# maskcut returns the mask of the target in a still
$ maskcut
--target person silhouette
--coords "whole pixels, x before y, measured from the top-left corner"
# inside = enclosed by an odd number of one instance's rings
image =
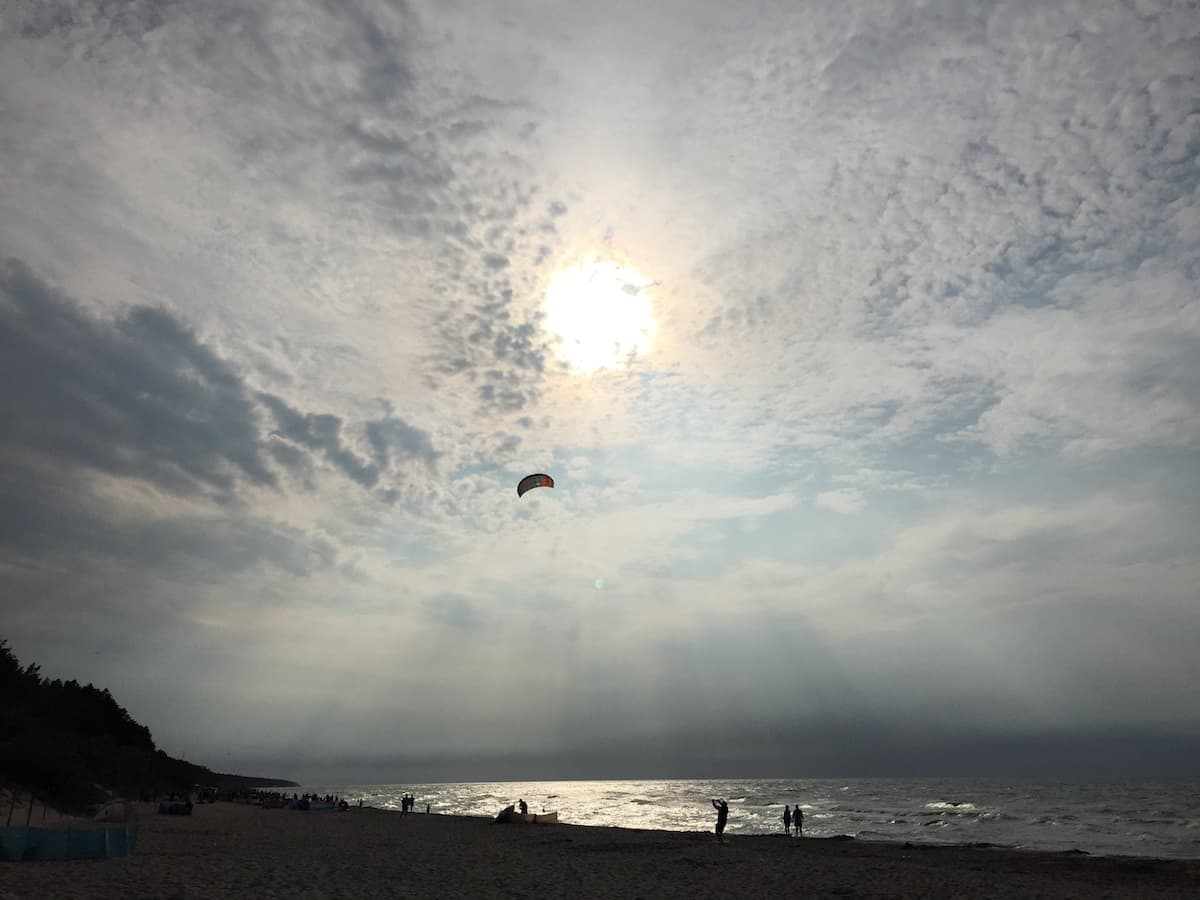
[[[717,811],[717,820],[715,828],[719,843],[723,843],[723,834],[726,824],[728,816],[728,805],[724,799],[712,799],[712,805]]]
[[[783,819],[785,827],[785,833],[789,836],[791,835],[792,815],[789,805],[785,804],[785,808],[783,814]]]
[[[798,803],[794,812],[794,823],[796,836],[802,837],[803,821],[803,813]]]
[[[522,815],[526,815],[528,812],[528,804],[523,799],[519,799],[518,804],[519,808]]]

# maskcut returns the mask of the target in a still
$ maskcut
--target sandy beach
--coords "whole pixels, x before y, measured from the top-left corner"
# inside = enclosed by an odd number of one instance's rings
[[[735,897],[1194,898],[1200,896],[1200,862],[1090,857],[1086,855],[771,836],[730,837],[720,846],[711,833],[682,833],[559,825],[538,826],[498,825],[481,818],[416,814],[408,816],[370,808],[306,813],[223,803],[196,807],[192,818],[156,815],[154,805],[140,805],[138,849],[134,857],[96,861],[0,863],[0,900],[93,900],[97,898],[310,898],[471,897],[724,898]]]

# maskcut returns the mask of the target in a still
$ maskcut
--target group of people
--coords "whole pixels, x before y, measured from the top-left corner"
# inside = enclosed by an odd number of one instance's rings
[[[303,799],[312,802],[317,802],[330,803],[336,805],[342,802],[342,798],[338,795],[334,794],[319,795],[315,792],[307,793],[298,798],[294,792],[293,797],[294,800]]]
[[[407,815],[412,812],[415,804],[415,798],[412,794],[405,793],[402,797],[402,802],[401,815]],[[427,803],[425,813],[429,814],[431,810],[431,805]]]
[[[795,835],[799,837],[803,836],[803,812],[799,804],[795,804],[794,813],[790,805],[785,804],[783,815],[783,819],[785,827],[785,833],[791,837],[793,826],[795,830]],[[717,819],[715,829],[718,841],[723,843],[723,833],[727,823],[729,810],[727,802],[723,799],[715,798],[711,801],[713,806],[717,811]]]
[[[790,836],[792,833],[793,824],[795,829],[795,835],[799,837],[803,836],[803,812],[799,804],[796,804],[794,812],[785,804],[783,815],[783,819],[785,827],[785,833]]]

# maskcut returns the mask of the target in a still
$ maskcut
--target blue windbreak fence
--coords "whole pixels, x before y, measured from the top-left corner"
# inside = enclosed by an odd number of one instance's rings
[[[31,827],[0,827],[0,861],[94,859],[129,856],[135,852],[137,825],[121,825],[96,828],[64,828],[54,829]]]

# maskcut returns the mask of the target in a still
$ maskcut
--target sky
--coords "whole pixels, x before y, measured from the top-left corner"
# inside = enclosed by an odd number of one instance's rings
[[[1195,2],[483,2],[110,2],[18,0],[0,15],[0,637],[47,675],[105,685],[167,752],[226,771],[326,780],[996,774],[1200,774],[1200,9]],[[516,481],[539,471],[556,482],[517,498]]]

